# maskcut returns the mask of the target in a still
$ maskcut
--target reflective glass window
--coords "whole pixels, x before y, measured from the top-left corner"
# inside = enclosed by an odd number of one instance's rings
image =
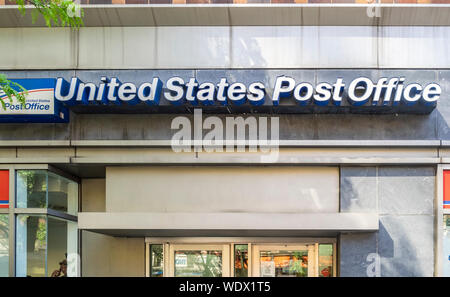
[[[44,215],[30,215],[22,214],[17,216],[16,231],[16,276],[28,276],[32,277],[47,276],[57,277],[76,276],[79,274],[79,261],[77,252],[78,246],[77,224],[76,223]]]
[[[0,214],[0,277],[7,277],[9,274],[9,215],[7,214]]]
[[[450,215],[444,215],[444,219],[443,226],[444,229],[443,232],[443,276],[450,277]]]
[[[78,203],[78,184],[75,182],[55,174],[46,170],[18,170],[16,173],[16,189],[17,193],[16,198],[16,206],[19,208],[48,208],[73,215],[77,215]]]
[[[175,265],[175,276],[180,277],[222,277],[222,250],[176,250],[175,253],[174,263]]]
[[[151,245],[150,246],[150,276],[153,277],[163,277],[164,275],[164,262],[163,245],[161,244],[153,244]]]
[[[237,277],[247,277],[248,275],[248,245],[246,244],[238,244],[234,245],[234,276]]]
[[[333,275],[333,244],[319,244],[319,277],[332,277]]]
[[[298,277],[308,277],[308,250],[271,250],[269,251],[260,251],[260,275],[263,277],[281,277],[285,276]]]

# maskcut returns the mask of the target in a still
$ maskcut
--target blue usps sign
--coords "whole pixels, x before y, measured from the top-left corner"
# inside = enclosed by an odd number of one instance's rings
[[[11,101],[5,94],[4,92],[0,90],[0,100],[4,100],[6,109],[0,108],[0,122],[20,122],[43,123],[67,123],[69,120],[69,110],[60,102],[55,100],[54,93],[56,82],[56,78],[37,78],[35,79],[12,79],[10,80],[24,87],[27,91],[25,105],[23,105],[15,98]],[[16,86],[16,91],[21,91],[17,88]]]
[[[0,89],[0,99],[6,104],[6,109],[0,108],[0,122],[69,123],[69,107],[74,112],[121,113],[126,112],[186,112],[188,107],[201,107],[222,112],[259,112],[298,113],[430,113],[436,106],[442,92],[440,85],[432,82],[423,84],[407,81],[404,76],[390,77],[382,77],[376,80],[366,77],[359,77],[346,81],[341,76],[331,81],[315,83],[304,81],[297,81],[291,77],[283,75],[276,78],[272,86],[260,81],[247,82],[237,81],[228,81],[226,77],[221,77],[213,81],[199,82],[196,77],[185,78],[173,76],[164,81],[156,76],[137,82],[127,81],[121,82],[119,78],[103,75],[96,81],[83,81],[78,77],[73,77],[68,81],[64,78],[12,79],[29,91],[24,106],[14,99],[11,102]]]

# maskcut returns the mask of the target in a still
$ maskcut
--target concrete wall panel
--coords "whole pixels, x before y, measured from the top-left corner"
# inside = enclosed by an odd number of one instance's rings
[[[381,166],[379,167],[341,167],[341,210],[348,212],[373,211],[378,205],[378,213],[380,213],[380,230],[374,233],[360,234],[343,234],[340,238],[340,259],[342,276],[366,276],[370,275],[387,276],[434,276],[434,227],[435,167],[391,167]],[[380,265],[375,265],[378,260]]]
[[[78,68],[82,69],[86,69],[104,68],[108,69],[121,68],[155,68],[156,40],[156,29],[152,27],[91,27],[80,29],[79,36],[79,59]]]
[[[288,213],[331,212],[338,212],[338,186],[339,177],[338,168],[328,167],[215,167],[106,167],[106,211],[111,212],[280,212]]]
[[[363,26],[240,26],[233,27],[222,26],[165,26],[160,27],[82,27],[79,32],[66,28],[0,28],[0,35],[6,47],[0,61],[0,69],[137,69],[154,68],[165,69],[188,68],[245,68],[249,67],[264,68],[432,68],[450,68],[450,60],[448,56],[450,35],[450,28],[445,26],[427,27],[387,26],[383,27]]]
[[[443,70],[438,72],[438,79],[440,85],[442,89],[442,95],[438,103],[436,112],[437,118],[436,131],[437,129],[437,137],[442,139],[446,139],[446,140],[450,139],[450,70]]]
[[[129,238],[113,237],[86,231],[82,231],[82,276],[109,277],[141,277],[145,276],[145,247],[144,238]]]
[[[230,28],[224,27],[161,27],[157,29],[157,49],[156,68],[211,68],[215,67],[222,68],[230,68],[230,41],[229,32]]]
[[[421,215],[399,216],[390,215],[380,217],[380,227],[378,245],[379,253],[381,257],[381,276],[428,277],[434,276],[434,217]]]
[[[397,26],[399,27],[379,27],[379,67],[386,68],[407,68],[411,67],[420,68],[450,68],[450,58],[448,54],[450,50],[449,46],[450,40],[450,28],[444,26],[438,27]]]
[[[426,167],[405,167],[380,167],[378,172],[379,198],[379,208],[380,214],[403,215],[433,215],[434,211],[435,187],[435,177],[436,173],[434,168]]]
[[[106,202],[106,186],[105,179],[82,179],[81,184],[82,193],[81,197],[82,201],[81,210],[83,212],[104,212],[106,208],[105,206]]]
[[[377,53],[377,47],[378,39],[376,38],[377,28],[368,26],[349,27],[345,26],[335,26],[331,27],[325,26],[321,26],[318,33],[319,45],[319,59],[318,68],[340,67],[345,68],[366,68],[378,66]],[[309,42],[307,46],[309,49]]]
[[[2,41],[2,46],[0,58],[0,69],[69,69],[77,67],[77,32],[69,28],[2,28],[0,31],[0,37]]]
[[[292,64],[301,67],[317,67],[319,60],[319,40],[318,27],[272,27],[254,27],[250,30],[249,27],[232,27],[232,68],[249,68],[253,67],[272,68],[280,67],[285,68],[292,68]]]
[[[343,277],[362,277],[370,275],[373,271],[374,261],[370,256],[377,253],[377,234],[375,233],[353,234],[349,233],[347,234],[341,234],[339,242],[340,260],[339,275]]]
[[[340,170],[340,208],[341,212],[378,212],[377,193],[377,167],[341,167]]]

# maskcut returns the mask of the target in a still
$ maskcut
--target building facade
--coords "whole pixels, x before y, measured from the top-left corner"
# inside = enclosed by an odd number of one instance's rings
[[[85,26],[77,30],[66,28],[48,28],[39,20],[34,24],[8,3],[0,6],[0,35],[3,42],[0,58],[0,71],[27,88],[32,99],[25,109],[10,103],[0,114],[0,276],[58,276],[66,266],[68,276],[450,276],[450,48],[450,5],[449,1],[412,3],[289,3],[212,3],[98,2],[83,3]]]

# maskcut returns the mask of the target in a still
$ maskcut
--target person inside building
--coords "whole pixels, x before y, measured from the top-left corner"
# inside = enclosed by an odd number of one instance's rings
[[[63,261],[59,262],[60,268],[52,273],[51,277],[67,277],[67,261],[65,258]]]

